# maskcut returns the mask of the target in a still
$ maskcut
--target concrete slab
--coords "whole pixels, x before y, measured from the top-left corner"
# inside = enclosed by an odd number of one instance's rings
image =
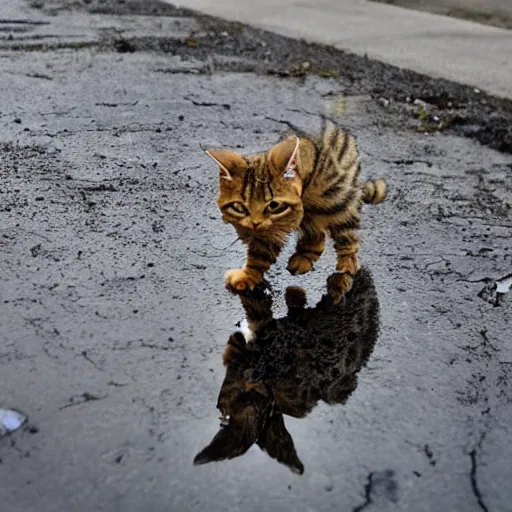
[[[333,0],[288,0],[253,2],[246,0],[173,0],[172,3],[231,20],[239,21],[284,35],[332,45],[337,48],[373,58],[394,65],[430,75],[472,85],[498,96],[512,98],[512,32],[502,29],[448,17],[410,10],[394,6],[359,0],[347,0],[340,2]]]

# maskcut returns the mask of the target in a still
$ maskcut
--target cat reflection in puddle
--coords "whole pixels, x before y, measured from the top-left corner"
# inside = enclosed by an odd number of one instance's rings
[[[288,311],[286,317],[274,319],[272,315],[272,297],[262,284],[240,296],[251,332],[249,343],[240,331],[230,336],[223,357],[226,375],[219,394],[217,407],[220,411],[220,430],[209,445],[193,459],[196,465],[233,458],[243,454],[255,443],[270,456],[299,474],[303,473],[304,467],[296,452],[293,440],[285,425],[284,414],[300,419],[308,415],[320,400],[330,404],[345,403],[357,385],[357,374],[366,363],[378,338],[379,320],[379,303],[371,274],[363,267],[357,274],[352,287],[341,303],[335,304],[330,296],[332,285],[336,283],[335,274],[327,279],[327,292],[314,308],[306,308],[306,293],[299,287],[288,287],[285,296]]]

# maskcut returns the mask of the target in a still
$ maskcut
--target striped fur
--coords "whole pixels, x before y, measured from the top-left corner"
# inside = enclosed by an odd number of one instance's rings
[[[313,137],[302,134],[288,136],[266,152],[247,156],[224,150],[208,150],[207,154],[217,162],[220,168],[220,191],[218,203],[225,222],[233,224],[240,238],[247,246],[247,259],[244,268],[230,271],[226,274],[226,284],[231,290],[241,291],[254,288],[276,260],[290,233],[298,230],[299,237],[295,252],[289,260],[288,269],[294,276],[308,272],[324,251],[327,233],[333,239],[337,257],[338,286],[332,286],[340,290],[338,301],[350,287],[354,276],[360,266],[358,258],[360,217],[362,203],[376,204],[383,201],[388,190],[384,180],[359,182],[360,166],[356,141],[352,135],[333,124],[325,124],[320,135]]]
[[[370,181],[366,182],[362,185],[363,193],[363,201],[368,204],[377,204],[383,201],[387,194],[387,185],[384,180],[379,179],[374,182]]]

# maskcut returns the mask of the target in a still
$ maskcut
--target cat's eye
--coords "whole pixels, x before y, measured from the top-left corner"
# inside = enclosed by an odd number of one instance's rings
[[[227,210],[236,215],[243,216],[247,215],[248,214],[247,210],[244,205],[238,202],[233,202],[235,203],[231,203],[225,207],[226,209]]]
[[[285,211],[289,208],[289,205],[286,203],[278,201],[272,201],[267,205],[266,210],[266,212],[270,214],[276,214],[281,213]]]

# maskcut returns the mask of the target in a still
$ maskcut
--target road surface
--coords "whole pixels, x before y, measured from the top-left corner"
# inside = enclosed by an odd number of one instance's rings
[[[19,0],[8,0],[2,14],[0,56],[0,407],[17,408],[29,416],[26,427],[0,440],[0,500],[2,512],[100,512],[261,510],[488,511],[511,511],[512,403],[511,293],[503,295],[498,308],[487,301],[484,288],[511,272],[511,157],[508,135],[495,120],[511,125],[506,103],[469,88],[399,70],[382,64],[150,2],[37,2],[39,9]],[[240,265],[245,255],[230,226],[223,225],[216,207],[217,172],[199,146],[229,147],[248,152],[267,147],[287,129],[287,121],[309,129],[319,125],[319,115],[344,98],[348,107],[340,121],[358,136],[365,176],[385,177],[391,190],[387,202],[364,210],[361,260],[373,273],[381,304],[381,334],[367,367],[360,372],[358,387],[345,406],[320,405],[304,420],[285,418],[306,471],[300,477],[255,449],[234,461],[194,467],[191,460],[218,430],[216,398],[224,373],[220,354],[243,313],[238,300],[223,289],[224,270]],[[335,261],[330,249],[313,272],[299,279],[289,276],[285,269],[289,248],[269,277],[277,291],[292,283],[306,286],[311,303],[317,301]]]

